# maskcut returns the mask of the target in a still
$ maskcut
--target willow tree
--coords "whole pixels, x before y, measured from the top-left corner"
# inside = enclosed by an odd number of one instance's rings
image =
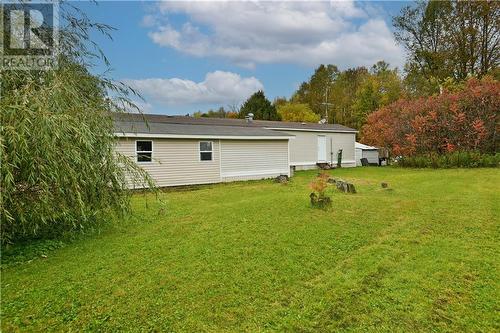
[[[112,30],[109,26],[92,23],[83,12],[67,3],[61,6],[60,50],[57,69],[40,71],[4,70],[0,72],[2,88],[0,102],[1,117],[0,130],[1,164],[0,168],[1,182],[1,239],[2,245],[24,239],[55,236],[65,231],[84,230],[109,217],[112,213],[126,211],[129,204],[129,195],[126,182],[126,174],[131,175],[131,179],[152,185],[150,178],[130,160],[114,151],[115,139],[113,135],[112,114],[134,107],[130,100],[133,91],[123,84],[115,82],[104,76],[91,74],[92,66],[100,61],[109,66],[108,62],[97,45],[88,38],[94,28],[107,35]]]

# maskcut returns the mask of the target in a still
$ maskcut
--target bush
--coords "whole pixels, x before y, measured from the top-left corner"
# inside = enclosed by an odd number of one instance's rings
[[[498,138],[498,110],[500,110],[500,82],[489,78],[483,80],[469,79],[462,90],[454,92],[445,92],[439,95],[415,100],[402,99],[378,110],[368,116],[367,122],[362,129],[362,143],[388,148],[396,156],[414,157],[410,160],[418,165],[428,163],[429,156],[422,159],[417,156],[427,156],[431,154],[446,154],[458,151],[467,152],[474,151],[484,154],[497,154]],[[460,153],[449,155],[451,159],[462,157]],[[462,165],[463,161],[451,162],[444,162],[453,165]],[[466,157],[471,153],[465,153]]]
[[[478,152],[470,151],[472,152],[463,152],[457,151],[455,152],[441,155],[435,154],[402,157],[397,161],[396,165],[403,167],[418,168],[455,168],[460,167],[467,168],[490,167],[500,167],[500,154],[482,154]]]
[[[318,208],[325,208],[331,206],[331,198],[326,195],[326,190],[328,186],[329,175],[322,171],[314,181],[310,183],[310,188],[314,191],[310,194],[311,206]]]

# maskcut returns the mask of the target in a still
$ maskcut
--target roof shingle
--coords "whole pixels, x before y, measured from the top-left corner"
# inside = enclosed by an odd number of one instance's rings
[[[255,127],[248,128],[236,126],[208,126],[193,124],[183,124],[147,121],[147,123],[143,121],[115,121],[115,133],[137,133],[137,137],[141,134],[152,134],[188,136],[210,136],[233,137],[241,136],[248,137],[293,137],[286,133]]]
[[[356,132],[356,130],[341,125],[335,124],[302,123],[292,122],[270,121],[258,120],[248,121],[244,119],[216,118],[197,118],[186,116],[174,116],[147,114],[117,113],[113,115],[115,122],[115,132],[157,134],[200,135],[241,136],[290,136],[289,134],[272,130],[268,128],[299,130],[304,130],[340,132]]]

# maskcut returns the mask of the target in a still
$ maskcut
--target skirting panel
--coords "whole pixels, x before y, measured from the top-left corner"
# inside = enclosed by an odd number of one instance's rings
[[[295,164],[292,162],[291,161],[291,166],[294,166],[296,171],[307,170],[316,169],[318,168],[316,164],[316,163],[313,162],[309,164],[301,163]],[[354,161],[343,161],[342,163],[342,167],[347,167],[347,168],[356,166],[356,162]],[[337,164],[335,163],[334,163],[335,165]]]
[[[221,179],[223,182],[227,182],[247,180],[255,180],[273,178],[277,177],[281,175],[289,175],[289,170],[267,170],[269,171],[251,172],[235,172],[223,174],[221,175]]]

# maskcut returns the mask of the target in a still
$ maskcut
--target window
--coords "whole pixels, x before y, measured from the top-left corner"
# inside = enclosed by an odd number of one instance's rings
[[[209,141],[202,141],[199,143],[200,147],[200,161],[212,161],[213,159],[213,143]]]
[[[136,150],[137,162],[152,162],[152,141],[136,141]]]

